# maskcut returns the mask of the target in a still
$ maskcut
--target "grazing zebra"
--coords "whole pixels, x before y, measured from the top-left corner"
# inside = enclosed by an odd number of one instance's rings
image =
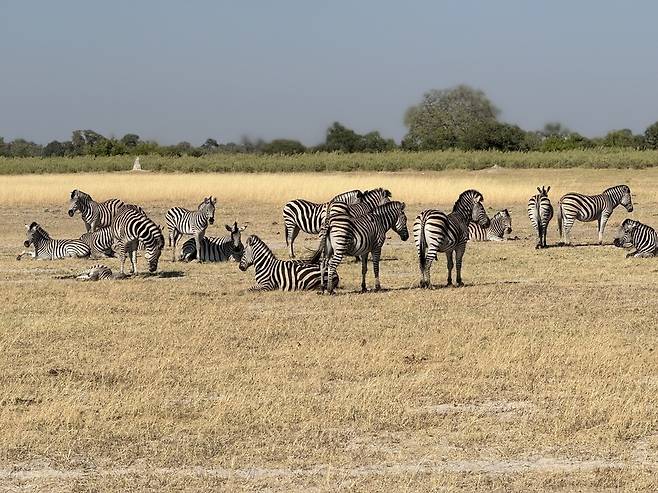
[[[112,218],[116,213],[118,209],[125,204],[119,199],[110,199],[100,203],[96,202],[86,193],[79,190],[73,190],[70,194],[70,198],[68,214],[72,218],[76,211],[80,211],[82,219],[84,221],[87,232],[92,232],[100,228],[109,226]]]
[[[204,256],[203,261],[214,262],[224,262],[232,259],[239,262],[243,253],[244,247],[241,241],[241,232],[245,230],[248,226],[239,227],[235,221],[233,226],[224,225],[231,235],[220,237],[208,237],[206,236],[202,239]],[[197,255],[196,244],[194,238],[189,238],[183,245],[180,260],[188,262],[195,259]]]
[[[405,203],[397,201],[392,201],[376,207],[368,214],[358,217],[354,217],[348,214],[337,214],[330,217],[327,224],[326,233],[311,261],[317,261],[324,257],[321,263],[323,272],[327,266],[328,293],[333,294],[334,288],[332,280],[337,268],[344,256],[360,256],[362,265],[362,279],[361,288],[362,292],[367,291],[366,280],[368,254],[372,253],[373,270],[375,278],[375,291],[379,291],[381,287],[379,276],[379,265],[381,250],[386,238],[386,234],[389,229],[393,229],[404,242],[408,239],[407,218],[404,212]],[[322,291],[324,292],[325,286],[323,281]]]
[[[546,187],[542,186],[542,188],[537,187],[538,193],[530,198],[527,207],[528,216],[538,236],[538,241],[535,248],[547,248],[547,242],[546,238],[547,234],[548,226],[553,216],[553,207],[548,196],[551,186]]]
[[[491,219],[490,226],[486,228],[474,222],[469,222],[468,226],[469,240],[478,241],[505,241],[504,234],[512,234],[512,220],[508,209],[505,209],[497,212]]]
[[[360,190],[351,190],[337,195],[328,202],[320,204],[301,199],[296,199],[286,203],[283,209],[284,231],[286,242],[289,248],[289,253],[291,258],[295,258],[294,249],[294,242],[300,231],[310,234],[319,234],[326,215],[326,209],[329,203],[336,202],[342,202],[350,204],[354,204],[360,202],[363,194]]]
[[[169,246],[173,246],[172,261],[176,262],[176,244],[179,238],[184,234],[193,235],[196,245],[196,250],[202,254],[195,260],[200,263],[205,256],[202,249],[202,239],[209,224],[213,224],[217,199],[211,196],[204,199],[199,205],[196,212],[191,211],[181,207],[174,207],[169,209],[166,213],[166,222],[169,233]]]
[[[111,228],[107,227],[100,228],[92,232],[88,232],[80,236],[80,240],[89,246],[92,258],[105,257],[115,257],[112,247],[113,240]]]
[[[94,281],[110,279],[113,277],[112,272],[110,268],[102,264],[98,264],[93,266],[89,269],[85,271],[80,275],[75,278],[82,281]]]
[[[568,193],[561,198],[558,203],[558,230],[563,244],[570,244],[569,234],[575,220],[586,222],[597,220],[598,224],[598,234],[599,244],[603,243],[603,235],[606,224],[614,209],[619,205],[623,205],[628,212],[633,212],[633,207],[630,188],[625,185],[618,185],[604,190],[600,195],[589,196],[576,193]]]
[[[137,274],[137,250],[142,244],[145,251],[144,257],[149,265],[148,269],[150,273],[156,272],[160,255],[165,243],[161,227],[134,207],[122,207],[112,220],[111,227],[113,239],[113,249],[118,253],[121,263],[121,275],[125,274],[124,267],[126,256],[130,256],[132,268],[132,273]]]
[[[247,240],[239,265],[240,271],[246,271],[250,265],[254,265],[256,280],[256,285],[250,290],[261,290],[265,291],[276,290],[288,291],[299,290],[311,290],[319,288],[322,284],[321,279],[321,269],[319,265],[299,260],[278,260],[266,244],[257,235],[250,235]],[[336,286],[339,281],[337,273],[332,280]]]
[[[447,282],[448,286],[452,285],[453,251],[456,262],[457,286],[463,286],[461,274],[462,259],[465,252],[468,239],[468,225],[471,220],[485,228],[489,227],[490,221],[482,204],[483,198],[482,194],[475,190],[468,190],[461,193],[450,214],[431,209],[422,211],[416,218],[413,229],[414,238],[419,259],[419,264],[421,276],[420,287],[431,289],[430,270],[432,262],[436,259],[439,252],[446,252],[448,273]]]
[[[636,251],[628,253],[625,257],[652,257],[658,255],[658,236],[656,232],[652,227],[631,219],[625,219],[620,226],[617,236],[614,241],[614,245],[618,247],[623,247],[628,246],[635,247]]]
[[[80,258],[90,256],[91,252],[89,246],[81,240],[73,239],[51,239],[48,233],[36,222],[32,222],[29,226],[26,223],[27,237],[23,245],[27,248],[34,244],[35,253],[24,251],[16,257],[18,261],[25,255],[29,255],[33,258],[37,259],[48,260],[60,259],[69,257]]]

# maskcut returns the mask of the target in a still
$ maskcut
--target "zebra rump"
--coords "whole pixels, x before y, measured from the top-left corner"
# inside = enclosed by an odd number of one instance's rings
[[[108,226],[84,234],[79,239],[89,246],[92,257],[114,257],[115,253],[112,247],[112,243],[113,241],[111,228]]]
[[[614,240],[614,245],[618,247],[634,247],[637,251],[628,253],[626,257],[652,257],[658,255],[658,236],[654,228],[635,220],[629,219],[625,219],[622,223]]]

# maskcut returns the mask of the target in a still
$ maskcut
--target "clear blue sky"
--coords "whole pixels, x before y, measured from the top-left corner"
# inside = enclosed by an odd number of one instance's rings
[[[403,113],[428,90],[465,83],[484,90],[502,112],[501,118],[529,129],[541,128],[546,121],[559,121],[588,136],[600,135],[613,128],[629,128],[639,133],[658,118],[658,2],[644,1],[380,1],[155,1],[60,1],[0,0],[0,134],[5,140],[22,137],[45,143],[51,139],[68,140],[72,129],[93,129],[110,136],[131,132],[169,144],[186,139],[197,146],[210,136],[224,143],[246,135],[268,139],[283,137],[298,138],[308,145],[320,142],[328,125],[337,120],[361,132],[376,130],[399,141],[404,134]]]

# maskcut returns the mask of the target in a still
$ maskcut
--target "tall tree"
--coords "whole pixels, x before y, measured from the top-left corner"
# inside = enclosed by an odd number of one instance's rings
[[[654,149],[658,149],[658,121],[650,125],[644,132],[646,145],[650,148]]]

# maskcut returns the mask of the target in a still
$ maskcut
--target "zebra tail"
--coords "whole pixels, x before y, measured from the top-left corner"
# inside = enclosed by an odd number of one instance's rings
[[[562,204],[560,201],[558,204],[558,211],[557,220],[558,232],[561,240],[562,237],[563,225],[563,223],[562,225],[563,215]]]
[[[284,233],[286,244],[286,246],[289,246],[288,231],[288,226],[285,222],[285,218],[284,221]]]
[[[305,260],[309,263],[314,264],[318,264],[320,261],[324,252],[324,242],[322,238],[318,247],[318,248],[312,255],[312,256]]]
[[[420,267],[425,270],[426,264],[426,255],[427,247],[425,235],[425,218],[421,218],[419,239],[419,243],[418,247]]]

